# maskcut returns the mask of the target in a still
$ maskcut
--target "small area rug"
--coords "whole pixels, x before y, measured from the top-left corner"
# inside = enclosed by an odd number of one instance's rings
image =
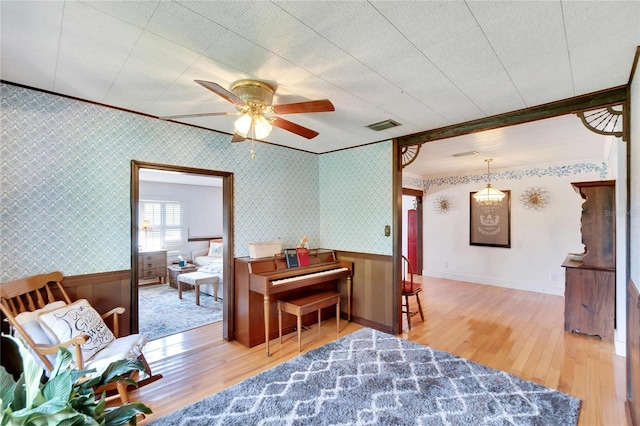
[[[581,400],[557,391],[494,369],[384,333],[364,328],[261,373],[152,423],[158,426],[163,425],[576,425]]]
[[[177,289],[170,287],[168,283],[156,285],[139,287],[139,332],[144,335],[151,341],[169,335],[195,328],[204,325],[222,320],[222,298],[215,301],[213,297],[200,292],[200,306],[195,304],[195,290],[183,290],[183,298],[179,299]]]

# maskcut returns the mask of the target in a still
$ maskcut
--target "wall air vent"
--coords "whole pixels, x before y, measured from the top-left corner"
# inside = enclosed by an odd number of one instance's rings
[[[469,152],[464,152],[450,155],[453,157],[464,157],[469,156],[478,155],[478,152],[476,151],[467,151]]]
[[[375,131],[379,131],[395,127],[402,125],[401,124],[393,120],[389,119],[383,121],[364,126],[371,129]]]

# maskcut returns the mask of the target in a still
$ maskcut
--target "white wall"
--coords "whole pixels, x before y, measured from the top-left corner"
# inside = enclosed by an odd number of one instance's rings
[[[164,183],[140,181],[139,190],[139,200],[164,200],[181,202],[183,213],[183,241],[180,253],[185,259],[191,259],[191,250],[208,247],[208,241],[187,242],[188,237],[217,236],[222,236],[222,191],[221,187]],[[173,258],[167,260],[171,262]]]
[[[564,295],[564,270],[561,266],[568,252],[582,252],[584,248],[581,242],[580,223],[582,198],[572,187],[570,182],[602,180],[612,178],[604,175],[603,168],[595,164],[580,163],[575,165],[546,165],[528,169],[502,171],[498,169],[492,171],[492,185],[498,189],[511,191],[511,248],[504,248],[469,245],[469,234],[470,193],[480,189],[486,184],[461,177],[451,177],[444,179],[425,179],[424,220],[424,275],[558,295]],[[547,191],[549,202],[546,208],[539,210],[526,210],[518,197],[527,187],[544,187]],[[449,214],[437,214],[433,207],[433,200],[440,195],[447,196],[453,204]]]

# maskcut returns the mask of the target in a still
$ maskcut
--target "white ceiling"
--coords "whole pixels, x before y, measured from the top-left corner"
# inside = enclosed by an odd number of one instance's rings
[[[599,161],[607,159],[614,137],[599,135],[587,129],[576,115],[570,114],[538,121],[445,139],[438,140],[422,144],[417,160],[402,170],[422,177],[433,176],[453,175],[475,171],[487,171],[485,159],[492,158],[491,170],[510,169],[529,167],[539,164],[565,164],[577,161]],[[474,152],[478,155],[451,157],[455,154]]]
[[[278,84],[274,104],[329,98],[335,106],[336,112],[287,115],[287,119],[321,133],[310,141],[275,127],[267,142],[318,153],[361,145],[555,101],[626,84],[640,37],[640,1],[517,1],[405,1],[401,2],[379,1],[284,1],[1,1],[1,80],[147,114],[154,117],[192,113],[234,111],[233,105],[192,81],[198,79],[213,81],[227,88],[237,79],[256,78]],[[184,122],[228,133],[232,131],[233,115],[192,119]],[[493,149],[513,149],[511,129],[492,131],[491,139],[509,135],[510,139],[483,146],[483,156],[500,157]],[[539,150],[534,139],[519,133],[519,162]],[[363,126],[391,118],[403,125],[377,133]],[[546,130],[556,132],[563,124],[551,124]]]

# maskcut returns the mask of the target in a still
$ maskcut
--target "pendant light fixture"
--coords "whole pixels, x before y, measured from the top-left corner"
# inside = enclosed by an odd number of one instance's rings
[[[496,189],[491,186],[490,171],[490,164],[493,159],[485,159],[485,162],[487,162],[487,186],[483,189],[475,193],[473,197],[479,205],[494,205],[500,203],[505,196],[505,194],[499,190]]]

